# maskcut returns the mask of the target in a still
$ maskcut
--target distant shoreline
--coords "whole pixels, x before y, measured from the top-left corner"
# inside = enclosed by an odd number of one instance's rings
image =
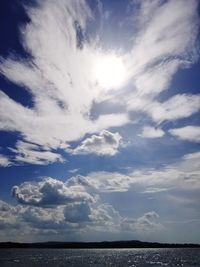
[[[1,242],[0,245],[0,249],[3,248],[49,248],[56,249],[60,248],[67,249],[95,249],[122,248],[200,248],[200,244],[196,244],[186,243],[182,244],[172,243],[167,243],[149,242],[145,242],[132,240],[130,241],[114,241],[92,242],[46,242],[28,243],[6,242]]]

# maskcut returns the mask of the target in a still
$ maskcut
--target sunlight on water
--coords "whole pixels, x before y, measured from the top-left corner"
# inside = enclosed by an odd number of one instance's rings
[[[160,266],[178,266],[189,267],[200,266],[200,249],[106,249],[102,250],[96,249],[73,249],[23,249],[0,249],[0,267],[24,267],[47,266],[49,267],[54,266],[67,267],[65,266],[76,267],[108,267],[106,266],[115,267],[134,267],[140,266],[144,267],[149,266],[153,267]]]

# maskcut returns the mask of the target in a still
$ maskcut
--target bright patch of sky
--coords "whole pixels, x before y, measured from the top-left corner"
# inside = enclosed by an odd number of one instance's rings
[[[200,130],[199,121],[200,99],[199,88],[200,84],[199,71],[199,9],[198,0],[146,0],[142,1],[70,0],[51,1],[53,0],[15,1],[8,0],[0,3],[0,33],[1,37],[0,52],[0,185],[0,240],[27,241],[68,240],[95,240],[140,239],[150,241],[173,242],[200,242],[199,228],[200,224],[199,204],[200,178],[199,162],[200,158]]]

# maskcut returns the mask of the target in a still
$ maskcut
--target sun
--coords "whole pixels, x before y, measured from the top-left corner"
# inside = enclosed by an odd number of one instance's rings
[[[108,55],[99,59],[96,63],[95,70],[95,74],[96,80],[99,85],[105,89],[114,89],[119,87],[123,85],[125,81],[126,75],[126,70],[123,62],[121,58],[115,55]]]

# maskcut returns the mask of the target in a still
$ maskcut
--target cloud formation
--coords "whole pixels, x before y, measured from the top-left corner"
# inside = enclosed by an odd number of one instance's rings
[[[132,219],[128,218],[123,219],[122,224],[122,228],[127,231],[130,231],[143,233],[146,231],[158,231],[160,228],[160,231],[163,227],[159,222],[159,216],[156,212],[152,211],[146,213],[142,216],[136,219]]]
[[[67,183],[62,183],[64,182],[51,178],[46,178],[41,181],[37,182],[25,182],[19,186],[14,186],[12,189],[12,195],[17,199],[19,203],[38,206],[62,205],[69,202],[76,202],[85,201],[94,202],[95,198],[91,195],[85,191],[84,187],[75,185],[68,187]]]
[[[32,232],[37,239],[41,234],[44,238],[47,233],[48,237],[64,235],[64,240],[69,240],[75,236],[84,236],[87,240],[91,238],[90,233],[94,234],[103,233],[113,233],[118,235],[122,233],[139,234],[143,231],[148,234],[154,231],[158,231],[162,228],[159,219],[159,215],[155,212],[148,212],[137,218],[129,217],[124,217],[111,205],[105,202],[101,198],[101,191],[77,179],[72,178],[66,182],[51,178],[45,178],[40,181],[31,182],[25,182],[12,188],[12,195],[17,199],[18,205],[13,205],[0,200],[0,236],[6,241],[10,234],[14,234],[18,241],[21,240]],[[7,235],[7,231],[11,232]],[[18,230],[18,235],[15,234]]]
[[[34,7],[26,8],[31,22],[21,30],[24,49],[33,57],[31,61],[27,58],[19,61],[9,58],[1,61],[0,72],[13,82],[23,87],[31,93],[33,101],[33,107],[29,108],[25,107],[21,104],[16,102],[3,93],[1,93],[1,129],[9,131],[20,131],[25,140],[42,146],[56,149],[63,146],[67,141],[76,140],[88,132],[98,131],[110,126],[115,126],[123,124],[128,121],[126,115],[116,114],[101,117],[96,121],[90,121],[88,114],[93,101],[104,93],[99,86],[95,85],[96,78],[92,75],[94,66],[103,54],[91,44],[85,43],[81,50],[77,45],[77,30],[74,23],[84,32],[87,20],[92,18],[91,12],[85,1],[80,1],[70,2],[62,1],[57,5],[51,1],[44,1]],[[43,153],[47,164],[48,162],[49,153]],[[29,159],[23,159],[20,156],[15,159],[29,162]],[[9,114],[5,114],[5,109],[9,109]],[[52,122],[56,125],[52,128]],[[54,161],[58,159],[55,155]]]
[[[122,143],[122,138],[120,134],[118,133],[112,133],[108,131],[104,130],[98,135],[93,135],[90,137],[86,139],[77,147],[73,150],[73,154],[89,154],[91,153],[99,155],[106,155],[111,156],[115,155],[118,151],[118,149]]]
[[[149,101],[149,99],[145,98],[140,98],[136,100],[130,98],[129,105],[130,110],[137,111],[141,111],[145,113],[156,123],[160,123],[164,121],[173,121],[184,118],[187,118],[194,114],[198,112],[200,108],[200,95],[178,94],[176,95],[161,103],[162,102],[154,101]]]
[[[5,155],[0,155],[0,167],[7,167],[11,165],[11,162],[8,157],[4,156]]]
[[[165,135],[165,133],[162,129],[156,128],[149,126],[145,126],[143,129],[141,134],[140,135],[141,137],[146,138],[157,138],[161,137]]]
[[[27,91],[30,95],[32,106],[26,106],[16,101],[3,92],[0,93],[0,130],[21,133],[14,152],[16,162],[31,164],[47,164],[63,160],[57,149],[66,150],[70,142],[80,140],[88,134],[92,135],[92,141],[88,138],[77,147],[72,155],[80,153],[95,153],[101,155],[114,155],[118,150],[118,142],[116,138],[116,147],[108,145],[109,149],[105,150],[103,136],[112,127],[121,127],[131,122],[130,113],[134,112],[147,115],[156,125],[166,120],[171,121],[189,117],[199,111],[200,95],[177,94],[161,102],[157,99],[160,93],[169,88],[173,76],[179,69],[188,67],[196,61],[198,56],[196,42],[199,23],[197,10],[198,1],[192,0],[171,0],[164,2],[158,1],[137,3],[135,13],[130,15],[130,19],[133,23],[129,37],[126,41],[130,44],[130,48],[125,51],[112,49],[108,51],[103,45],[97,33],[90,33],[88,30],[95,17],[86,1],[67,1],[63,0],[56,4],[52,0],[36,1],[35,6],[26,6],[25,9],[30,20],[28,24],[22,26],[20,30],[22,46],[29,56],[25,58],[13,54],[0,60],[0,73],[10,81]],[[102,85],[95,71],[95,67],[100,60],[110,58],[110,55],[121,62],[127,71],[122,86],[115,85],[111,88]],[[94,107],[104,101],[119,103],[123,108],[123,112],[113,110],[108,113],[99,111],[95,119],[91,113]],[[23,155],[24,143],[35,144],[35,149],[29,148]],[[96,142],[98,138],[102,140],[97,153],[97,144],[93,146],[88,144]],[[127,93],[125,89],[126,85],[130,88]],[[122,29],[127,25],[122,23]],[[112,14],[107,17],[108,22]]]
[[[124,192],[129,190],[132,180],[130,176],[121,173],[115,172],[98,171],[100,172],[92,172],[87,175],[88,176],[83,176],[79,175],[72,177],[68,180],[68,184],[71,185],[78,183],[78,184],[86,186],[90,188],[96,192]]]
[[[1,200],[0,201],[0,232],[5,230],[8,229],[8,231],[14,228],[15,229],[19,227],[18,212],[18,208],[15,207],[10,205],[7,203]]]
[[[159,169],[141,169],[130,171],[126,175],[115,172],[94,172],[84,176],[77,175],[69,179],[65,182],[51,178],[44,178],[38,181],[33,182],[29,181],[23,183],[12,188],[13,197],[17,200],[18,205],[11,205],[1,200],[0,205],[1,214],[0,219],[0,235],[4,241],[8,238],[7,232],[12,230],[12,234],[20,229],[23,236],[33,233],[36,238],[42,235],[44,239],[46,234],[51,237],[60,236],[62,241],[62,234],[69,240],[77,235],[84,238],[90,233],[96,234],[100,233],[115,234],[125,234],[143,237],[152,233],[160,231],[166,231],[160,219],[158,212],[151,210],[144,213],[138,216],[124,216],[115,208],[110,204],[105,202],[104,196],[113,193],[116,197],[116,193],[131,192],[136,188],[138,194],[148,195],[157,194],[164,191],[168,197],[168,201],[174,202],[178,205],[182,205],[182,199],[180,195],[175,197],[169,192],[175,190],[194,193],[200,188],[199,177],[200,173],[199,164],[199,153],[192,153],[184,156],[181,160],[176,163],[162,167]],[[187,205],[191,203],[187,201]]]
[[[200,152],[195,153],[187,154],[174,164],[170,164],[162,167],[158,169],[154,168],[148,169],[139,169],[130,171],[126,174],[121,173],[117,172],[108,172],[102,171],[89,173],[87,176],[78,176],[72,177],[69,181],[69,183],[79,183],[89,187],[101,192],[124,192],[128,191],[132,188],[139,186],[142,193],[145,189],[146,192],[154,193],[165,190],[169,190],[172,188],[182,190],[195,190],[200,188],[200,168],[199,164],[200,156]]]
[[[122,232],[130,234],[138,234],[142,231],[147,234],[161,229],[161,225],[159,221],[159,215],[154,212],[148,212],[138,218],[123,218],[111,205],[104,203],[93,206],[84,202],[80,203],[70,203],[65,205],[50,207],[35,206],[11,205],[3,201],[0,201],[0,209],[1,213],[0,220],[0,234],[1,240],[8,240],[11,236],[13,240],[23,242],[29,235],[29,241],[31,232],[37,240],[43,238],[52,238],[60,237],[62,241],[73,240],[74,237],[83,237],[88,239],[89,241],[92,236],[104,233],[110,234],[113,233],[116,235],[121,234]]]
[[[61,155],[57,153],[51,152],[49,148],[42,147],[38,145],[31,143],[20,141],[19,140],[16,144],[16,148],[15,149],[11,148],[9,149],[16,154],[15,158],[14,159],[15,162],[20,164],[21,163],[35,164],[40,165],[44,165],[58,161],[59,162],[63,162],[64,160]]]
[[[184,140],[194,142],[200,142],[200,127],[198,126],[191,126],[189,125],[184,127],[172,129],[169,130],[170,134],[174,135],[176,137],[181,140]]]

